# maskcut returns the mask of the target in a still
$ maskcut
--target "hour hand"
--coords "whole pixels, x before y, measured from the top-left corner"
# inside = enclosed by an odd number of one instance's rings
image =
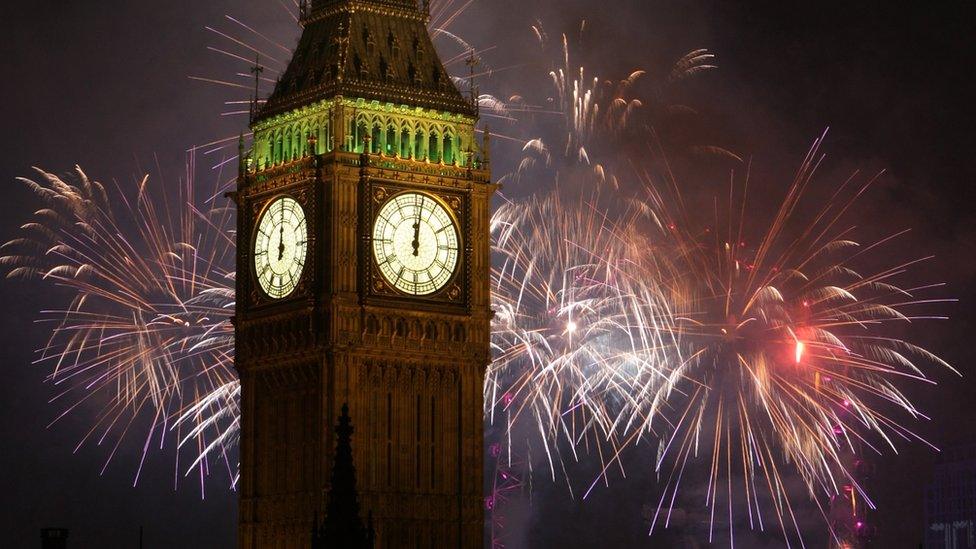
[[[280,236],[278,250],[278,261],[282,261],[285,249],[284,240],[284,229],[283,225],[280,232]]]
[[[414,237],[412,241],[413,255],[418,257],[419,253],[419,223],[415,223],[413,226],[414,230]]]

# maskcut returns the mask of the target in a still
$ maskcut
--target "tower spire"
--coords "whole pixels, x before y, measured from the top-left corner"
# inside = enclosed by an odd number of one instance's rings
[[[475,120],[479,117],[480,112],[479,105],[479,90],[476,81],[475,69],[480,63],[480,59],[476,56],[476,52],[474,48],[472,48],[466,62],[469,68],[469,78],[470,100],[474,113]]]
[[[255,120],[259,111],[259,95],[260,75],[264,72],[264,68],[260,63],[260,54],[256,54],[255,63],[250,70],[253,75],[254,73],[254,94],[252,100],[250,112],[250,120],[252,124]]]
[[[326,517],[313,542],[313,548],[324,547],[340,547],[352,549],[372,549],[374,535],[371,528],[364,526],[360,513],[356,484],[356,472],[353,460],[351,441],[354,430],[351,424],[348,404],[344,404],[336,429],[337,441],[331,477],[331,483],[326,510]]]

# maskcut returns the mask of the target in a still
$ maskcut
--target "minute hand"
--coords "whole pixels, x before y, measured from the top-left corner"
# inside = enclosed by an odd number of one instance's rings
[[[413,226],[414,232],[414,237],[412,243],[413,250],[413,254],[415,257],[419,256],[420,241],[419,240],[421,219],[423,210],[424,200],[422,197],[420,208],[418,208],[417,219]]]

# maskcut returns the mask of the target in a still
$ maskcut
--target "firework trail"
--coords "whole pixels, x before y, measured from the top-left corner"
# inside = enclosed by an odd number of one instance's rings
[[[109,190],[79,169],[66,179],[38,169],[38,180],[20,179],[44,204],[22,228],[20,236],[4,245],[0,264],[8,268],[8,278],[37,279],[63,289],[71,299],[67,308],[42,312],[42,322],[53,325],[51,335],[35,362],[50,366],[49,382],[57,389],[52,401],[62,409],[59,419],[70,413],[84,413],[91,405],[99,408],[89,431],[79,441],[78,448],[90,441],[110,447],[103,472],[126,437],[142,437],[142,456],[134,479],[137,483],[148,450],[171,443],[194,450],[189,466],[177,465],[179,474],[198,471],[201,479],[210,474],[209,453],[221,455],[231,477],[236,478],[236,463],[227,462],[227,450],[237,442],[237,390],[233,365],[233,332],[229,320],[234,311],[233,212],[222,208],[199,209],[190,163],[185,177],[172,195],[162,186],[153,186],[147,177],[138,182],[133,196],[117,188]],[[223,189],[215,188],[208,196],[219,196]]]
[[[644,87],[651,91],[641,95],[639,89],[648,76],[647,69],[636,69],[623,79],[609,80],[593,74],[574,60],[574,52],[584,51],[582,44],[586,29],[585,20],[579,28],[579,43],[572,42],[564,32],[555,44],[540,21],[531,27],[544,55],[552,56],[551,66],[546,75],[551,95],[543,101],[531,101],[520,95],[512,96],[505,105],[505,114],[522,113],[536,117],[550,116],[554,121],[551,125],[543,122],[532,125],[532,131],[547,130],[523,140],[522,159],[515,171],[502,179],[517,183],[537,181],[541,177],[554,180],[577,178],[582,180],[582,185],[606,184],[619,191],[622,183],[615,172],[622,166],[627,166],[634,151],[629,144],[644,142],[652,133],[660,144],[677,145],[662,129],[676,118],[696,114],[695,109],[673,101],[673,90],[677,84],[716,68],[714,54],[705,49],[692,50],[676,61],[661,78]],[[736,155],[719,146],[689,145],[683,152],[704,153],[738,159]]]
[[[873,257],[904,233],[893,234],[865,246],[855,241],[856,227],[845,220],[856,214],[855,203],[876,179],[857,185],[853,176],[822,204],[801,208],[823,158],[818,140],[805,158],[782,203],[764,230],[753,232],[755,213],[747,201],[748,176],[739,197],[731,188],[726,209],[717,208],[714,220],[705,220],[684,208],[676,185],[661,193],[649,185],[649,202],[659,209],[666,248],[670,247],[671,278],[658,281],[672,288],[672,323],[675,345],[667,378],[653,397],[668,402],[673,412],[663,419],[662,410],[642,401],[636,416],[664,423],[656,466],[664,485],[650,532],[667,525],[687,467],[698,456],[709,466],[706,504],[710,511],[709,540],[713,537],[716,520],[728,520],[732,542],[735,505],[745,506],[751,529],[765,529],[763,514],[771,512],[788,546],[793,538],[802,546],[802,535],[785,480],[798,475],[817,505],[848,490],[870,507],[874,506],[845,456],[896,448],[896,443],[923,440],[897,418],[924,418],[899,387],[908,382],[931,383],[922,370],[925,365],[954,369],[932,353],[896,335],[898,327],[938,318],[924,311],[948,300],[925,297],[941,284],[902,288],[896,280],[910,267],[929,258],[917,258],[869,270]]]

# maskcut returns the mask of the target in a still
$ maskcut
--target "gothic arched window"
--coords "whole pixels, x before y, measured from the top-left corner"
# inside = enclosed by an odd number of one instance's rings
[[[428,158],[432,163],[436,163],[441,161],[441,159],[438,148],[439,144],[439,138],[438,134],[436,130],[431,132],[429,137],[428,148]]]
[[[403,158],[409,157],[412,151],[411,140],[410,138],[411,134],[410,129],[406,127],[402,129],[400,139],[400,148],[399,155]]]
[[[364,151],[364,147],[365,139],[368,134],[368,129],[364,120],[360,120],[356,127],[356,133],[354,136],[354,152],[360,153]]]
[[[424,144],[424,135],[421,129],[418,129],[415,136],[414,143],[414,153],[413,158],[416,160],[423,160],[425,155],[423,146]]]
[[[384,154],[392,156],[396,153],[396,145],[397,131],[394,126],[391,125],[387,127],[386,138],[386,145],[384,148]]]
[[[372,56],[375,52],[376,47],[375,40],[372,34],[368,28],[364,28],[363,37],[364,42],[365,46],[365,50],[368,56]]]
[[[303,134],[300,127],[297,123],[293,128],[292,154],[291,157],[292,160],[296,159],[302,156],[302,152],[304,149],[304,144],[306,140],[303,138]]]
[[[371,136],[371,148],[370,152],[374,154],[382,152],[382,130],[378,122],[374,124]]]
[[[444,137],[443,152],[443,159],[445,164],[454,164],[454,140],[451,135],[447,135]]]

